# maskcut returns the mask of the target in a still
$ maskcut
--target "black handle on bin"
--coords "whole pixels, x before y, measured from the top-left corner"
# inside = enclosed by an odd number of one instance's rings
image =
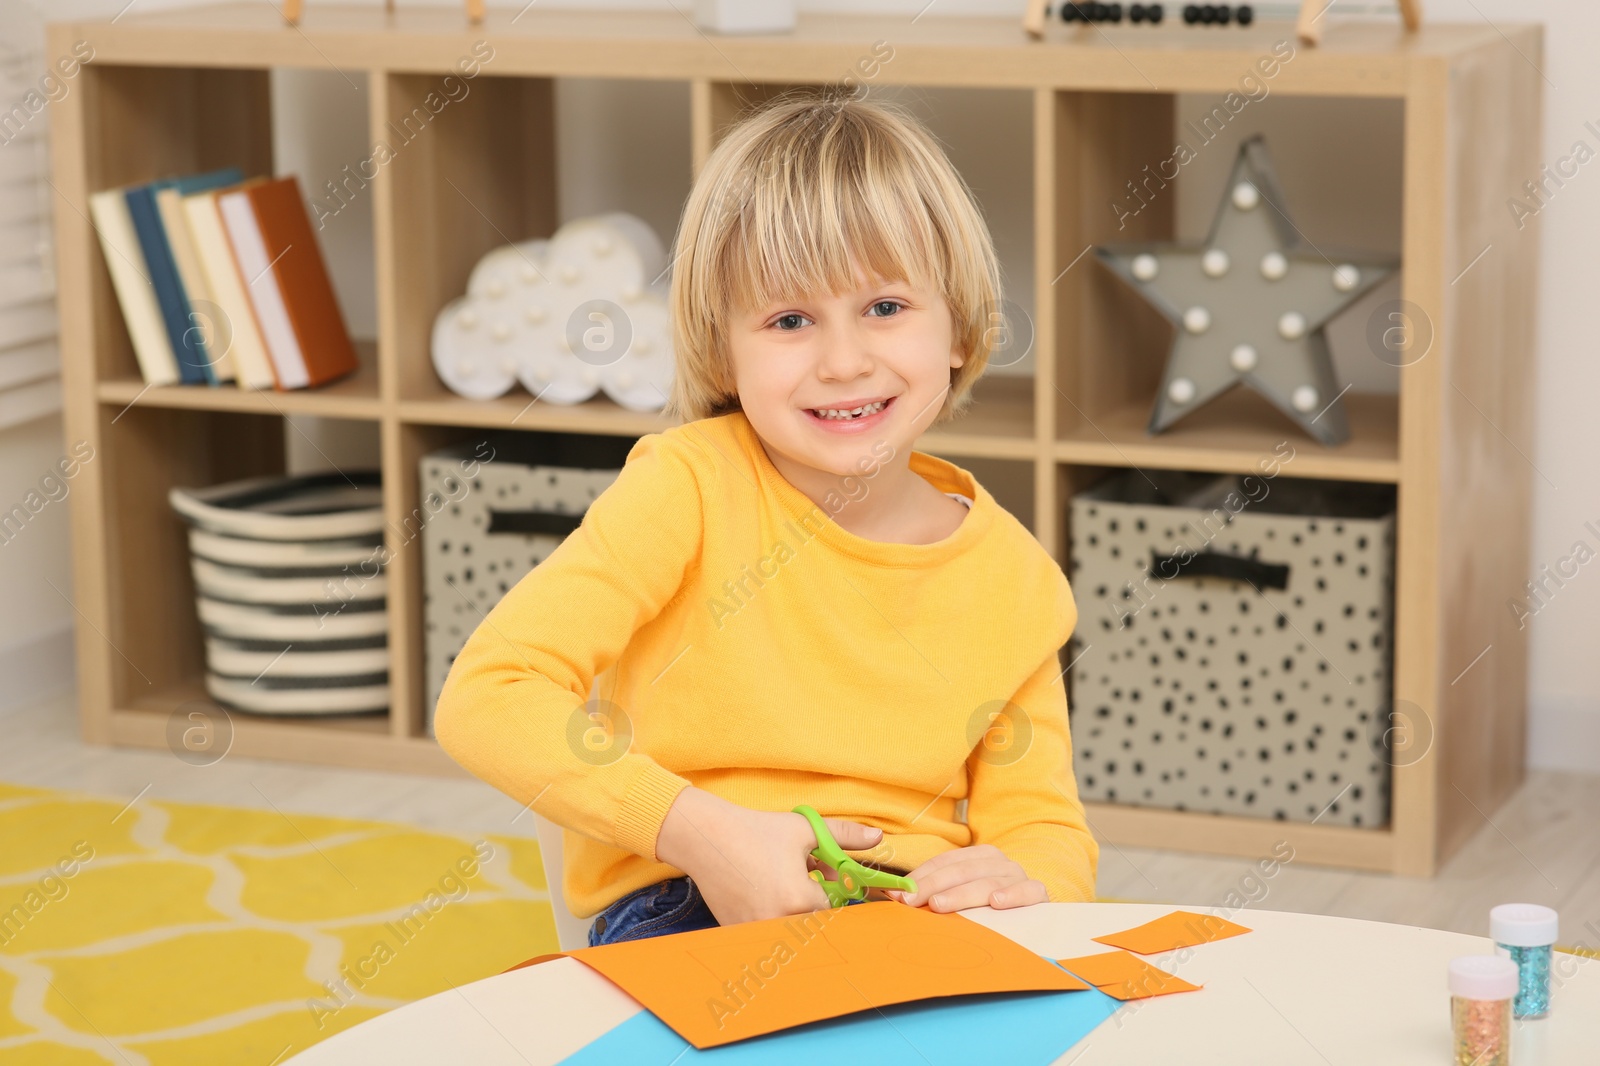
[[[541,534],[563,536],[570,534],[580,526],[583,516],[563,513],[536,511],[505,511],[490,509],[487,533]]]
[[[1247,582],[1258,588],[1287,589],[1290,567],[1286,564],[1265,563],[1255,559],[1209,551],[1191,554],[1186,562],[1178,555],[1164,557],[1152,549],[1151,573],[1165,580],[1171,580],[1181,577],[1208,577]]]

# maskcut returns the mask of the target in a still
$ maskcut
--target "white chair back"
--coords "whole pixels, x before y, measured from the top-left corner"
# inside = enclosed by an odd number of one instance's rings
[[[593,920],[576,917],[568,907],[563,890],[563,827],[529,810],[529,814],[535,819],[537,834],[560,950],[567,951],[588,946],[588,932]]]
[[[588,933],[593,920],[576,917],[568,908],[563,889],[563,829],[559,824],[541,816],[530,808],[529,812],[534,818],[546,880],[548,886],[560,950],[567,951],[588,946]],[[591,686],[590,695],[591,702],[598,697],[601,686],[601,677],[596,675]]]

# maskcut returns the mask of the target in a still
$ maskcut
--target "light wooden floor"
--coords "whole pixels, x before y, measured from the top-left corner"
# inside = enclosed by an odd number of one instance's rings
[[[1241,899],[1256,908],[1330,914],[1486,935],[1488,908],[1504,901],[1534,902],[1556,907],[1562,916],[1562,943],[1600,948],[1600,776],[1539,772],[1432,881],[1315,868],[1290,862],[1269,880],[1261,880],[1254,860],[1209,858],[1102,845],[1098,890],[1102,896],[1206,907],[1232,907]],[[135,799],[155,798],[391,821],[455,832],[534,836],[534,827],[515,802],[479,782],[318,768],[229,757],[207,768],[188,765],[166,752],[84,746],[76,736],[75,695],[66,691],[33,706],[0,714],[0,781]],[[1235,918],[1248,924],[1247,910]]]

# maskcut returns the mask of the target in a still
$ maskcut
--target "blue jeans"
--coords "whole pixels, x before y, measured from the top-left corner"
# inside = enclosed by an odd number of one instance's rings
[[[619,898],[595,917],[589,932],[589,946],[594,946],[719,926],[691,878],[684,876],[645,886]]]
[[[688,876],[666,880],[638,889],[620,898],[597,915],[590,927],[588,939],[590,947],[719,926],[699,890]]]

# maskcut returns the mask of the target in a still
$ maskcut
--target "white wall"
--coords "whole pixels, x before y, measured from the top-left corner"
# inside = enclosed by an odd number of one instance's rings
[[[9,419],[0,432],[0,513],[28,516],[26,522],[0,537],[0,632],[0,713],[59,688],[71,678],[74,619],[68,517],[74,482],[60,476],[56,465],[64,453],[59,403],[29,406],[26,422]],[[9,246],[0,247],[6,274],[45,270],[37,237],[46,231],[38,216],[49,209],[48,187],[35,176],[46,164],[45,142],[39,136],[45,130],[48,116],[38,116],[26,129],[8,128],[8,135],[22,134],[0,146],[6,177],[0,196],[5,200]],[[34,71],[42,68],[42,22],[38,13],[27,6],[0,0],[0,97],[19,97],[36,82]],[[20,343],[12,329],[21,286],[6,290],[7,308],[0,316],[8,322],[4,346],[8,355],[38,344],[54,345],[54,338],[30,336]],[[40,296],[27,296],[28,306]]]
[[[1528,573],[1571,553],[1578,540],[1600,553],[1600,536],[1584,527],[1591,520],[1600,530],[1600,463],[1596,463],[1600,369],[1589,324],[1600,270],[1593,265],[1600,236],[1600,161],[1583,168],[1543,209],[1538,351],[1526,361],[1509,354],[1507,365],[1525,364],[1537,379],[1537,436],[1528,476],[1534,481],[1533,550]],[[563,218],[620,205],[647,218],[669,240],[687,181],[687,94],[655,85],[564,83],[559,100],[564,160],[560,187]],[[1399,138],[1400,112],[1393,103],[1302,101],[1271,97],[1244,113],[1229,139],[1259,128],[1267,132],[1293,206],[1306,232],[1359,246],[1393,244],[1399,215],[1399,173],[1394,165],[1372,167],[1339,145]],[[1600,770],[1600,658],[1593,646],[1600,632],[1599,560],[1575,576],[1531,621],[1531,764]],[[1583,127],[1591,119],[1600,128],[1600,10],[1587,0],[1531,4],[1517,0],[1429,0],[1428,18],[1462,22],[1540,20],[1546,23],[1546,48],[1540,64],[1545,80],[1544,158],[1552,163],[1581,139],[1600,152],[1600,135]],[[952,132],[949,147],[988,203],[1012,295],[1031,311],[1027,163],[1011,165],[982,150],[985,137],[1026,133],[1026,109],[1006,93],[978,108],[948,93],[912,91],[904,98]],[[332,70],[282,73],[274,80],[279,170],[299,172],[309,191],[363,151],[366,94]],[[373,322],[370,205],[333,220],[321,236],[354,332],[370,336]],[[1184,235],[1202,234],[1231,151],[1226,141],[1209,147],[1179,181],[1179,228]],[[296,469],[335,463],[375,461],[375,437],[306,420],[300,423],[322,452],[291,432],[291,460]],[[1341,372],[1363,389],[1393,389],[1394,373],[1359,352],[1359,333],[1340,345],[1362,313],[1357,309],[1334,336]],[[802,11],[896,11],[911,20],[928,0],[798,0]],[[937,0],[928,15],[1021,13],[1021,0]],[[62,0],[50,3],[51,17],[116,13],[127,0]],[[541,5],[690,10],[686,0],[595,0]],[[0,437],[0,470],[34,462],[38,457]],[[634,165],[649,154],[628,145],[633,138],[663,146],[669,158],[652,166]],[[0,595],[9,600],[18,578],[0,560]],[[184,0],[136,0],[136,11],[186,5]],[[1179,98],[1180,120],[1202,110],[1194,97]],[[491,7],[519,9],[525,0],[491,1]],[[1506,604],[1484,604],[1483,610],[1508,611]],[[1496,130],[1480,131],[1489,148]]]
[[[41,491],[40,479],[58,473],[57,462],[68,453],[59,414],[0,431],[0,511],[24,504],[30,493],[48,501],[12,539],[0,542],[0,602],[6,609],[0,613],[0,712],[33,701],[70,683],[73,667],[74,588],[71,567],[69,512],[77,490],[73,481],[57,479],[67,490],[66,497]]]

